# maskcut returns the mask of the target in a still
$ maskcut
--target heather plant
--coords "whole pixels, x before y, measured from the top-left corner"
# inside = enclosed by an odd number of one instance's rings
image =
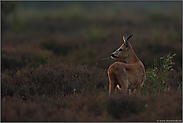
[[[99,69],[95,67],[91,67],[80,65],[81,66],[70,65],[60,64],[56,66],[51,66],[48,64],[44,64],[46,65],[41,65],[37,68],[30,67],[26,67],[19,70],[18,69],[14,70],[6,70],[2,74],[2,91],[1,95],[2,97],[9,96],[16,96],[20,98],[20,99],[27,100],[33,99],[35,96],[40,95],[44,95],[50,97],[56,97],[69,95],[73,94],[73,93],[86,95],[90,93],[96,93],[99,91],[104,90],[106,91],[107,82],[107,78],[105,72],[101,69]],[[95,74],[98,73],[98,75]]]
[[[172,62],[173,57],[176,55],[175,53],[171,55],[171,53],[170,53],[167,55],[162,57],[161,56],[159,61],[155,60],[154,59],[154,64],[153,68],[150,68],[146,70],[146,80],[141,90],[143,95],[150,94],[157,92],[160,92],[169,88],[171,87],[165,87],[166,79],[167,81],[168,74],[170,71],[174,71],[173,67],[171,66],[175,63]]]
[[[1,85],[2,89],[1,95],[2,103],[2,120],[5,121],[155,121],[160,118],[167,118],[176,119],[180,120],[181,114],[181,92],[172,91],[156,92],[152,95],[144,96],[139,97],[135,95],[127,95],[119,92],[113,93],[115,94],[108,98],[108,80],[106,70],[101,69],[96,67],[92,67],[85,65],[77,65],[72,64],[68,65],[64,64],[53,65],[49,64],[41,65],[37,68],[27,67],[21,69],[9,70],[8,69],[3,72],[2,73]],[[149,112],[158,112],[158,114],[153,114]],[[154,108],[154,104],[158,106],[158,108]],[[150,117],[146,117],[146,113],[148,113]],[[175,106],[175,109],[170,109]]]
[[[151,121],[155,122],[158,119],[174,119],[181,120],[181,103],[182,105],[181,93],[173,92],[163,93],[156,93],[153,95],[145,97],[140,97],[133,95],[125,95],[121,93],[115,94],[108,98],[106,94],[93,94],[86,96],[81,95],[83,94],[75,95],[71,95],[57,98],[53,97],[39,96],[37,97],[37,101],[17,102],[16,97],[15,99],[6,97],[2,99],[2,121],[58,121],[56,122],[63,121]],[[153,108],[155,104],[158,108]],[[148,118],[147,116],[148,113]]]

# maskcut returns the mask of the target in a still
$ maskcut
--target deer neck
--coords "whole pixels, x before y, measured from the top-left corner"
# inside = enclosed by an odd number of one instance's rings
[[[129,55],[125,60],[128,64],[132,64],[140,61],[136,55],[133,49],[131,49],[131,53],[130,51]]]

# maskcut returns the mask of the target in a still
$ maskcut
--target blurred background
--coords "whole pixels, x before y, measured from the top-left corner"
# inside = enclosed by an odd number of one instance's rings
[[[41,64],[54,64],[63,63],[67,64],[72,63],[77,64],[85,64],[102,68],[107,69],[114,60],[110,59],[101,60],[110,57],[110,54],[118,48],[123,43],[122,36],[126,36],[131,33],[134,35],[130,40],[134,50],[139,59],[145,64],[146,68],[152,67],[154,60],[166,55],[170,52],[171,54],[176,53],[176,55],[173,61],[175,63],[173,66],[176,70],[181,69],[182,65],[182,1],[169,2],[144,2],[146,1],[138,2],[123,2],[125,1],[105,2],[70,2],[63,1],[53,2],[8,2],[1,2],[1,27],[2,31],[1,36],[2,45],[1,47],[2,57],[1,55],[2,65],[1,70],[19,68],[27,66],[33,67],[37,67]]]

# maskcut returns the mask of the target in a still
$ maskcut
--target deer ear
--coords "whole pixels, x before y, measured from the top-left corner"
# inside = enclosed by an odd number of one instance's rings
[[[134,35],[130,34],[131,35],[127,35],[129,36],[125,39],[128,40]]]
[[[126,39],[123,35],[123,40],[126,45]]]
[[[126,46],[129,50],[130,49],[130,45],[128,41],[126,41]]]
[[[131,33],[126,39],[123,35],[123,39],[125,46],[129,49],[130,49],[130,45],[128,41],[133,35]]]

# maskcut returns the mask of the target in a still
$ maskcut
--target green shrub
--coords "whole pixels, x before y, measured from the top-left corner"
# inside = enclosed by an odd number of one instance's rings
[[[167,89],[168,88],[170,87],[165,87],[165,84],[168,76],[168,72],[173,71],[175,70],[172,67],[172,66],[174,63],[172,61],[173,57],[177,54],[170,55],[170,52],[168,55],[161,57],[159,61],[155,60],[154,59],[154,64],[153,68],[146,69],[146,80],[143,85],[141,89],[142,96],[143,95],[156,93],[154,92],[160,92]]]

